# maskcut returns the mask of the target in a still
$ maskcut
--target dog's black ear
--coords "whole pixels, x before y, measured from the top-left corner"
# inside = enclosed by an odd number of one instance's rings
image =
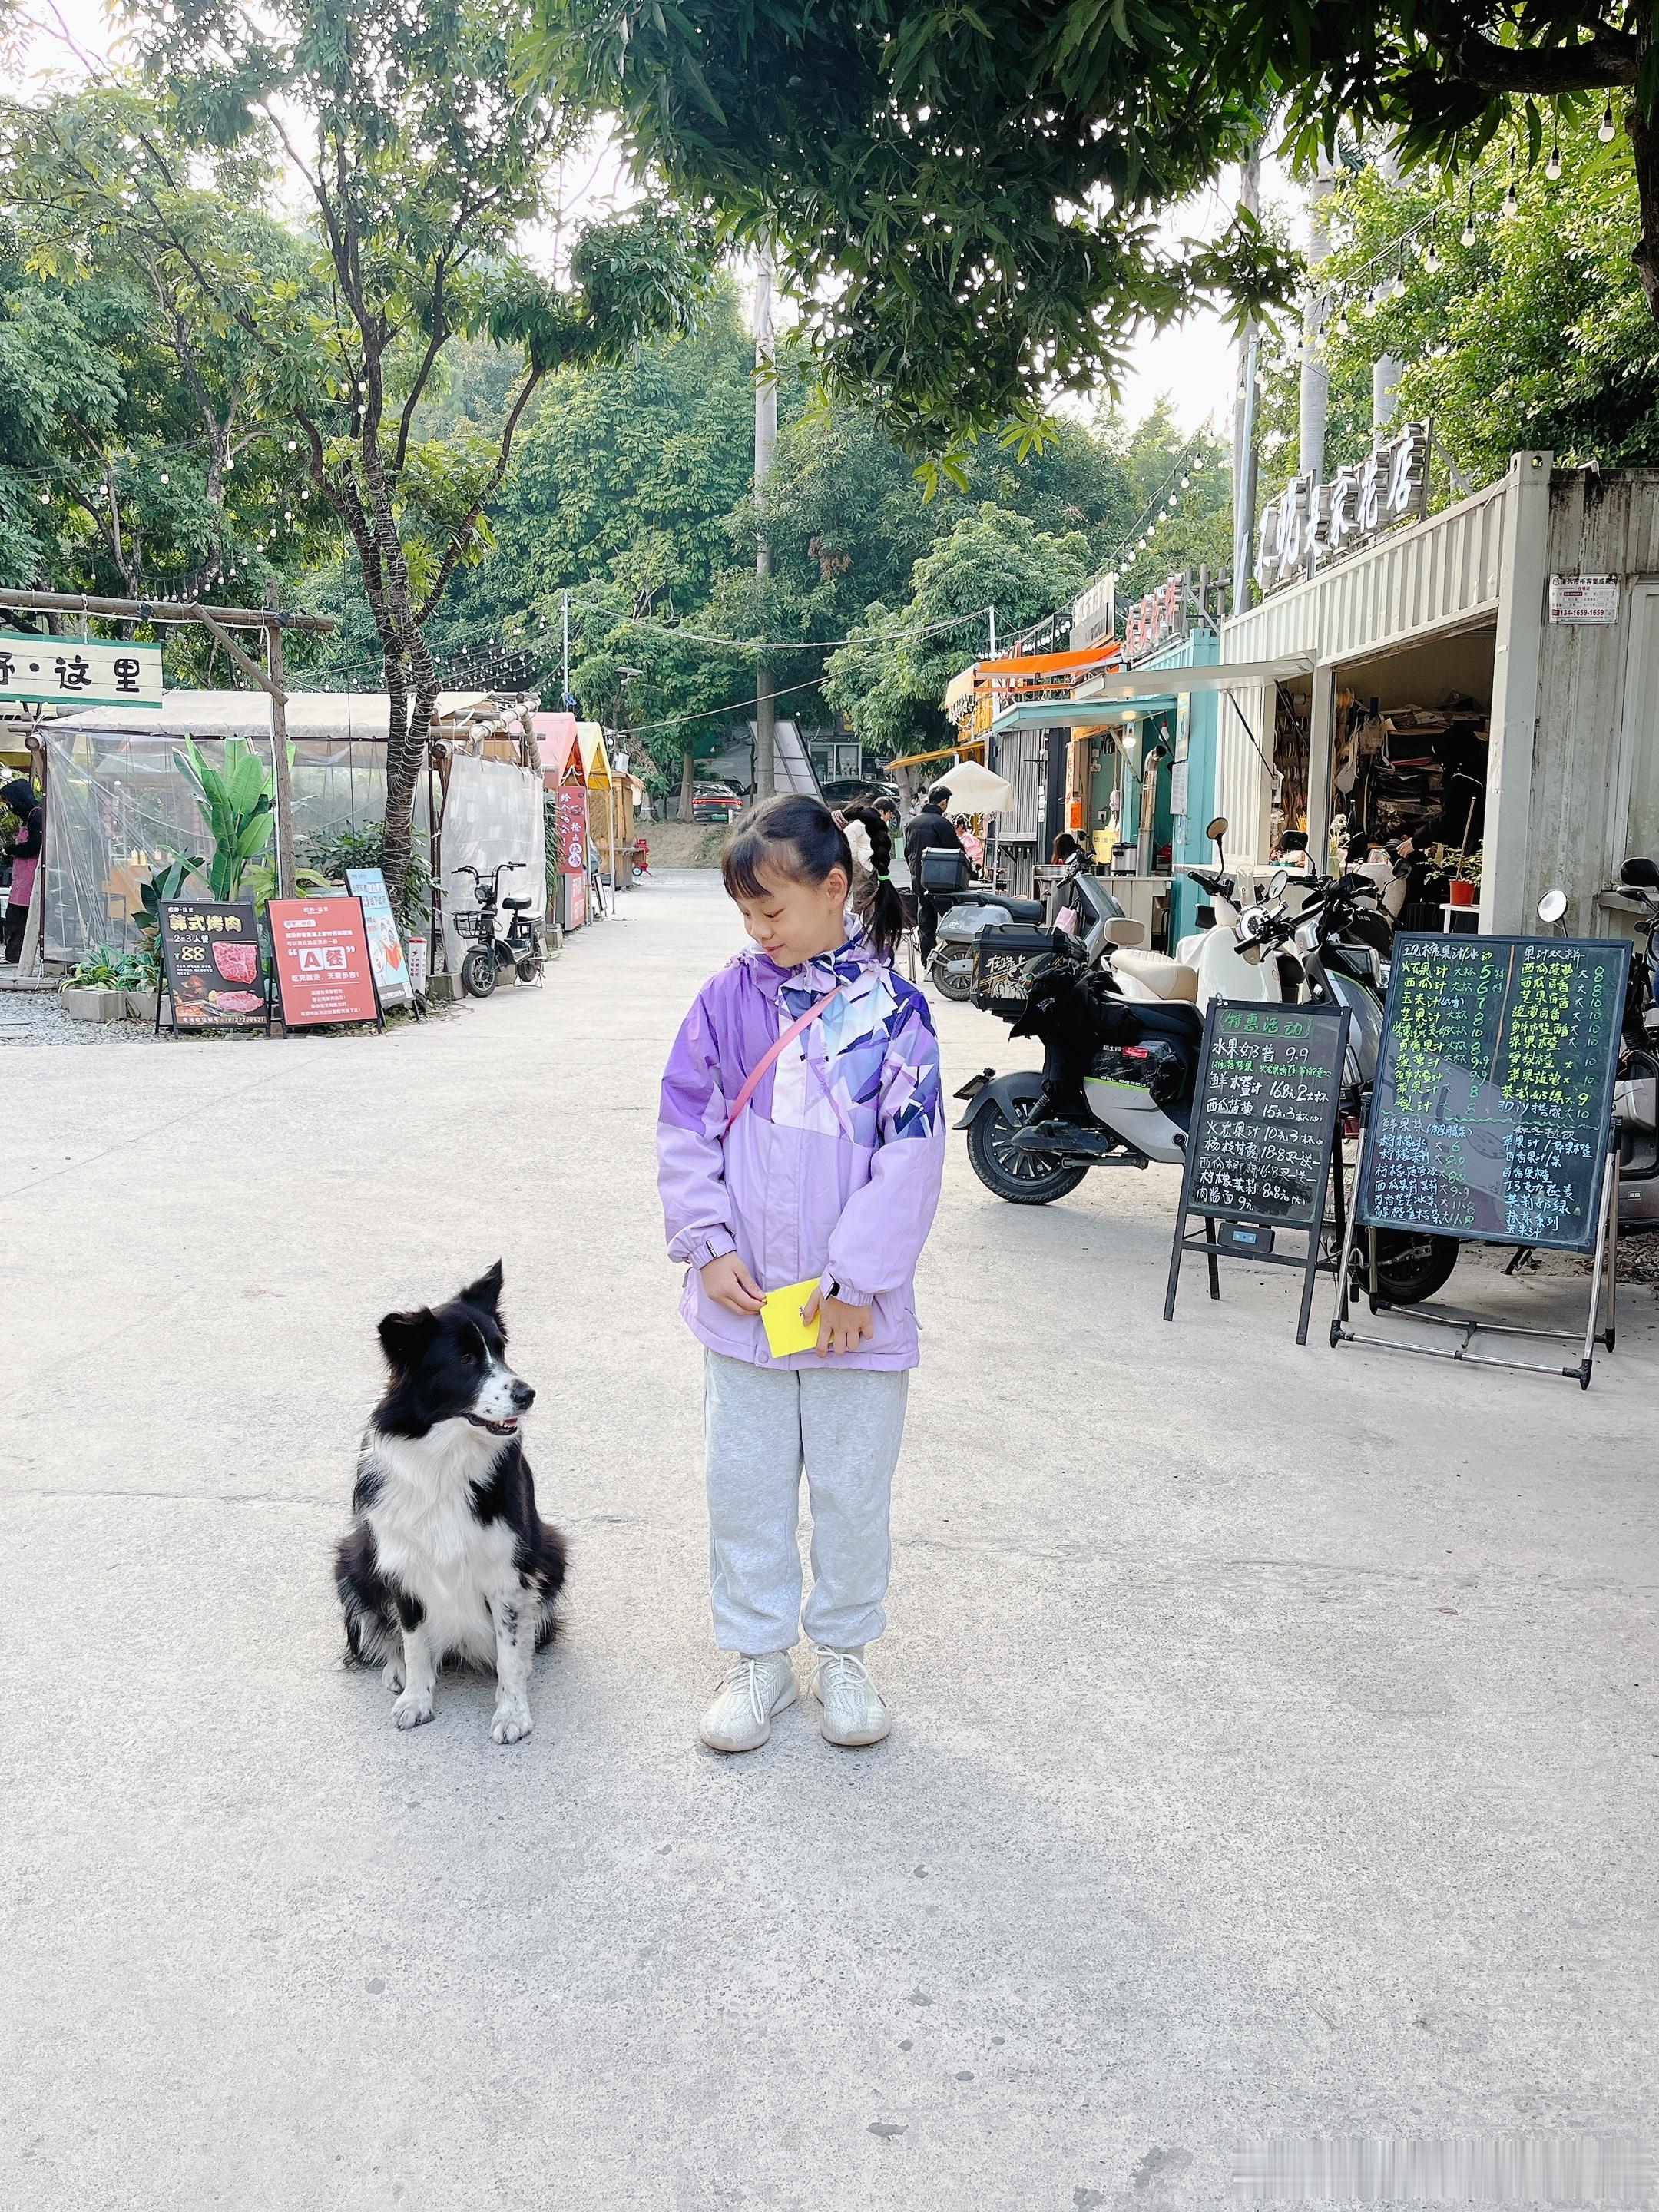
[[[394,1374],[407,1374],[430,1340],[436,1325],[435,1317],[428,1308],[416,1311],[396,1312],[386,1316],[379,1325],[379,1335],[386,1358]]]
[[[503,1282],[503,1263],[499,1260],[475,1282],[463,1288],[459,1294],[459,1302],[480,1309],[495,1317],[497,1314]]]

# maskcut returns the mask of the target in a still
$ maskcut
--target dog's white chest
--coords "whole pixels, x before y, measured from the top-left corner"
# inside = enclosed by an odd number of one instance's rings
[[[490,1601],[517,1588],[513,1530],[501,1520],[483,1524],[472,1509],[471,1489],[495,1455],[469,1431],[457,1439],[437,1431],[420,1440],[377,1436],[371,1449],[381,1484],[380,1497],[366,1511],[381,1571],[421,1602],[435,1644],[493,1663],[495,1639]]]

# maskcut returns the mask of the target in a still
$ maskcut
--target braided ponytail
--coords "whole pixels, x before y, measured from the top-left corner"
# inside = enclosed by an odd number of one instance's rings
[[[840,819],[844,824],[860,823],[869,835],[873,872],[854,882],[854,901],[861,925],[880,959],[890,963],[906,922],[903,903],[890,878],[893,847],[890,826],[883,816],[871,806],[854,805],[841,810]]]

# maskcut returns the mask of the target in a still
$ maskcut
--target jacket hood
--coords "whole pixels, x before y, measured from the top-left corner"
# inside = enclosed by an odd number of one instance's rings
[[[883,964],[873,946],[863,932],[854,932],[842,945],[789,969],[781,967],[769,956],[753,945],[737,956],[737,963],[746,969],[759,988],[770,999],[782,990],[808,990],[818,995]]]
[[[26,779],[18,776],[0,786],[0,796],[13,811],[23,817],[34,806],[41,803],[40,796]]]

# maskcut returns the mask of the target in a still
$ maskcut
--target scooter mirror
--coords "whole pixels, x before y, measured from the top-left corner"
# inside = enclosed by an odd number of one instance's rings
[[[1206,840],[1214,842],[1224,838],[1229,827],[1228,817],[1218,816],[1207,823],[1205,833]]]
[[[1269,880],[1267,895],[1270,900],[1277,900],[1282,897],[1289,883],[1288,870],[1281,868],[1273,872]]]
[[[1620,879],[1625,884],[1643,889],[1659,889],[1659,868],[1650,858],[1634,856],[1623,862],[1620,870]]]
[[[1560,920],[1566,911],[1568,902],[1566,894],[1559,889],[1553,889],[1545,894],[1540,902],[1537,911],[1539,921],[1552,925]]]

